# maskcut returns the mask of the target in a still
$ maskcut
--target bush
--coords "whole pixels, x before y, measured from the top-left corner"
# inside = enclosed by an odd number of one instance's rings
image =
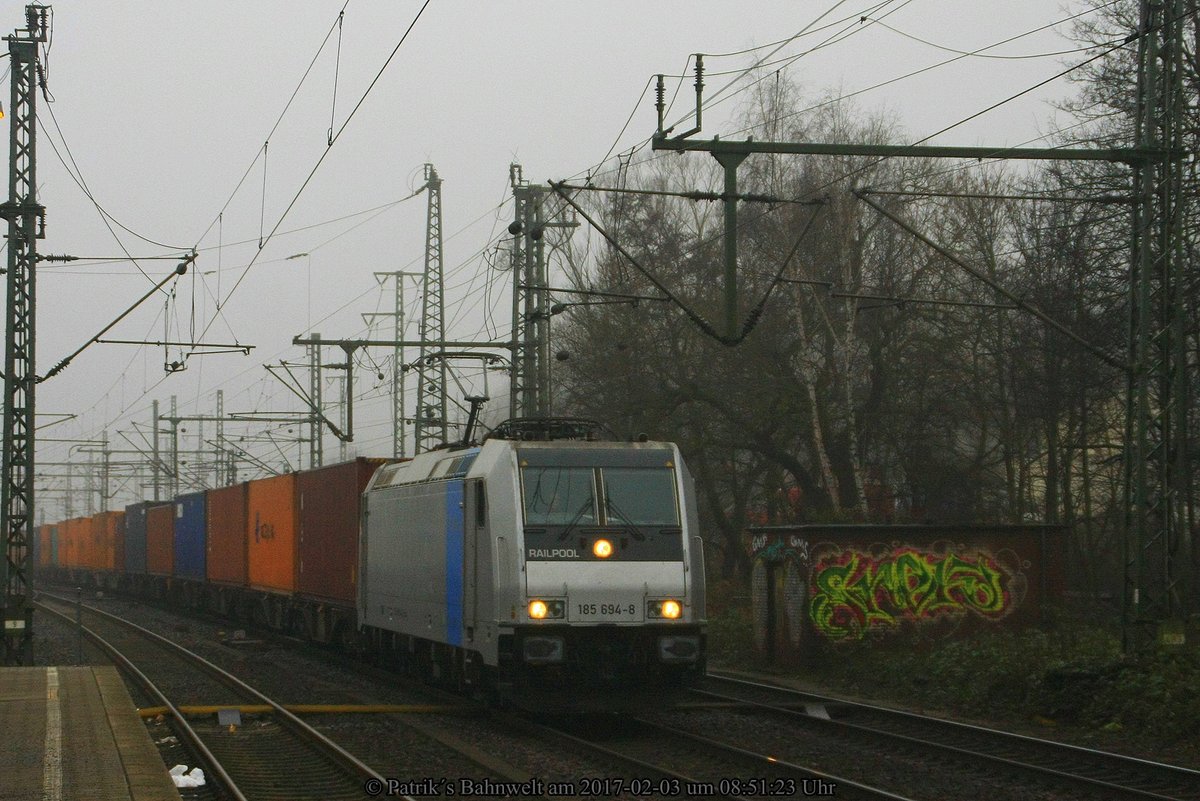
[[[837,655],[816,668],[820,681],[846,691],[908,704],[938,708],[969,716],[1034,718],[1106,729],[1134,729],[1168,742],[1200,734],[1200,648],[1156,653],[1132,660],[1121,655],[1119,638],[1109,629],[1063,621],[1047,629],[983,631],[962,639],[918,642],[906,649],[873,647],[867,642],[836,650]]]
[[[972,715],[994,715],[1017,711],[1027,713],[1038,690],[1042,673],[1060,660],[1056,640],[1039,629],[1016,632],[979,632],[967,638],[918,642],[907,648],[873,648],[864,642],[851,649],[839,649],[839,660],[831,660],[824,670],[840,672],[853,690],[873,695],[886,695],[900,701],[955,710]],[[887,670],[880,670],[880,660],[887,662]]]
[[[710,594],[708,606],[708,619],[707,638],[709,659],[714,662],[742,666],[755,666],[758,660],[754,646],[752,611],[748,596],[742,597],[730,587],[717,585],[715,594]]]
[[[955,639],[914,636],[907,646],[883,645],[866,640],[836,647],[805,673],[807,677],[843,692],[979,717],[1040,719],[1101,729],[1132,729],[1165,742],[1200,735],[1200,646],[1154,653],[1134,659],[1124,658],[1115,629],[1058,615],[1047,628],[985,629]],[[749,668],[767,669],[754,647],[751,604],[744,586],[736,582],[716,582],[709,587],[708,645],[711,662]]]
[[[1100,686],[1085,711],[1085,722],[1098,727],[1113,726],[1151,731],[1165,740],[1181,739],[1200,735],[1200,648],[1193,646],[1185,650],[1173,651],[1159,651],[1119,665],[1109,680]]]

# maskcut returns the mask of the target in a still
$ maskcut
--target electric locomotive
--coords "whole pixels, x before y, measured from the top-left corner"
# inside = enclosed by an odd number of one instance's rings
[[[582,709],[608,708],[663,698],[703,674],[705,665],[704,567],[693,481],[672,443],[600,441],[596,424],[575,420],[511,420],[494,430],[480,445],[433,451],[378,469],[365,490],[362,507],[358,621],[373,650],[416,674],[519,704]]]

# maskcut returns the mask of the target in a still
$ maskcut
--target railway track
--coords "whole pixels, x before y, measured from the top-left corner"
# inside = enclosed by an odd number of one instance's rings
[[[430,739],[480,764],[487,763],[488,773],[513,787],[523,785],[521,796],[567,797],[573,795],[630,799],[679,797],[774,798],[808,795],[895,801],[907,801],[904,797],[862,785],[851,780],[806,769],[743,749],[733,748],[644,721],[588,719],[564,720],[549,726],[501,715],[495,721],[502,730],[525,733],[541,752],[560,757],[564,742],[571,744],[594,768],[567,773],[549,766],[533,772],[499,764],[475,745],[430,722],[404,720]],[[177,698],[234,706],[256,703],[234,693],[223,680],[178,677],[179,670],[165,664],[179,648],[170,642],[164,655],[162,644],[155,644],[141,659],[154,663],[163,683],[175,686]],[[144,634],[124,632],[129,624],[113,615],[84,605],[85,623],[90,628],[104,628],[109,639],[128,641],[125,650],[143,649]],[[432,704],[448,707],[461,699],[422,685],[421,694]],[[74,617],[74,599],[57,599],[54,605]],[[262,758],[248,755],[251,766]],[[363,798],[361,783],[354,797]],[[166,702],[155,699],[149,703],[166,706]],[[299,796],[295,798],[336,796]]]
[[[882,738],[909,750],[932,751],[963,759],[997,775],[1016,774],[1055,786],[1078,790],[1088,797],[1172,801],[1200,801],[1200,771],[912,713],[795,690],[710,672],[695,693],[696,697],[712,701],[746,705],[771,715],[810,726],[837,729],[852,736]]]
[[[397,751],[397,727],[409,727],[445,753],[485,769],[476,776],[489,776],[527,795],[561,797],[568,794],[630,798],[702,796],[744,798],[836,795],[840,798],[892,799],[942,797],[940,789],[879,769],[884,761],[920,763],[917,769],[943,774],[952,761],[959,775],[974,774],[977,782],[994,782],[1024,797],[1010,778],[1048,798],[1140,798],[1176,801],[1200,800],[1200,772],[779,687],[711,673],[695,695],[715,715],[712,723],[697,724],[678,717],[626,718],[578,718],[545,722],[494,720],[498,728],[529,734],[529,746],[546,754],[546,761],[515,765],[503,745],[497,750],[465,720],[448,728],[437,717],[380,715],[373,742],[345,716],[324,715],[316,725],[377,768],[374,781],[386,782],[382,775],[419,775],[389,758]],[[185,674],[171,660],[188,660],[172,642],[151,644],[116,616],[85,606],[85,623],[114,642],[108,649],[125,651],[163,686],[163,692],[179,704],[201,702],[218,706],[272,705],[267,700],[234,691],[226,680]],[[235,786],[246,782],[246,792],[216,797],[255,799],[364,797],[365,778],[350,781],[350,795],[291,788],[260,795],[247,778],[271,764],[316,765],[323,760],[293,755],[279,745],[267,756],[239,743],[233,758],[219,752],[229,733],[214,725],[210,721],[193,722],[199,746],[188,746],[210,764],[228,763],[226,772]],[[836,761],[827,764],[817,751],[796,748],[793,725],[837,748],[836,742],[850,743],[866,773]],[[336,684],[297,686],[283,696],[322,697],[332,691],[347,704],[378,702],[370,689],[343,678]],[[284,716],[269,714],[239,731],[255,742],[283,734]],[[570,745],[591,770],[562,770],[563,745]],[[186,722],[169,701],[146,695],[146,704],[168,707],[171,717]],[[52,602],[74,622],[74,601],[63,597]],[[446,711],[455,706],[424,687],[421,694]],[[153,624],[161,631],[184,630],[168,618]],[[309,790],[324,780],[303,775],[296,780]],[[740,718],[745,725],[739,735],[725,729]],[[221,645],[211,657],[229,665]],[[439,771],[449,776],[458,790],[458,771]],[[292,671],[307,677],[307,668],[292,666]]]
[[[325,651],[315,652],[311,645],[291,637],[258,631],[255,636],[268,649],[282,648],[338,665],[368,680],[361,685],[343,676],[331,685],[329,677],[311,677],[306,668],[290,665],[298,678],[286,696],[333,697],[337,704],[276,704],[302,715],[312,726],[376,769],[375,778],[394,777],[382,787],[384,797],[403,798],[404,787],[412,786],[414,795],[436,789],[449,796],[448,788],[482,798],[517,794],[526,798],[538,798],[553,783],[538,770],[516,764],[484,738],[462,737],[463,730],[471,728],[463,717],[482,713],[459,696],[423,684],[413,685],[403,676]],[[164,682],[177,685],[181,696],[189,701],[213,699],[246,709],[246,701],[231,692],[221,679],[201,687],[200,678],[181,680],[166,668]],[[160,609],[145,623],[164,631],[166,626],[191,633],[195,615],[177,616],[177,611]],[[234,665],[228,664],[228,647],[215,646],[210,658],[245,676],[244,654],[234,654]],[[118,616],[84,604],[88,624],[94,623],[93,615],[123,623],[128,616],[142,617],[129,607]],[[49,595],[43,591],[43,599],[54,599],[56,608],[68,610],[67,624],[74,628],[75,598]],[[168,706],[159,696],[143,691],[138,698],[138,685],[130,688],[140,706]],[[169,717],[186,717],[202,710],[180,704],[181,716],[167,708]],[[271,715],[273,707],[254,702],[255,713]],[[386,684],[393,691],[383,698],[371,684]],[[374,709],[407,714],[349,714]],[[353,797],[365,798],[365,779]],[[414,781],[431,777],[432,785],[418,786]],[[461,720],[460,726],[445,726],[448,720]],[[159,658],[153,650],[145,657],[152,660]],[[140,635],[131,635],[136,649]],[[168,642],[172,651],[180,647]]]
[[[151,700],[167,709],[175,729],[191,750],[202,758],[206,775],[219,785],[218,797],[241,801],[362,800],[365,788],[387,788],[388,780],[281,706],[222,669],[147,629],[85,605],[82,609],[85,635],[102,648]],[[199,699],[234,709],[248,704],[269,706],[273,715],[241,726],[221,726],[210,716],[201,720],[189,720],[178,708],[185,702]],[[71,601],[42,593],[39,604],[46,611],[74,622],[75,606]]]
[[[613,797],[718,798],[741,799],[810,797],[831,797],[869,801],[912,801],[906,797],[849,779],[825,773],[756,752],[643,719],[620,717],[584,717],[541,722],[519,719],[508,724],[540,735],[549,742],[566,742],[621,767],[622,774],[576,780],[572,789],[576,795]]]

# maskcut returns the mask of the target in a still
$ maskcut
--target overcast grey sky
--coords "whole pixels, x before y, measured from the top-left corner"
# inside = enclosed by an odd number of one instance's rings
[[[449,335],[454,338],[508,336],[509,277],[487,269],[484,258],[512,218],[508,164],[519,161],[530,181],[581,175],[610,152],[627,150],[651,135],[656,121],[648,82],[655,73],[679,74],[692,53],[703,52],[710,72],[743,70],[810,25],[822,29],[784,45],[752,79],[780,67],[809,94],[849,93],[1061,20],[1092,5],[1026,0],[805,0],[801,2],[573,2],[566,0],[433,0],[348,125],[346,120],[422,5],[414,0],[351,0],[346,7],[339,50],[336,28],[270,140],[263,170],[263,143],[338,15],[342,2],[55,2],[54,39],[47,58],[54,111],[40,105],[39,176],[48,232],[38,251],[96,257],[161,256],[202,248],[195,271],[178,283],[166,334],[184,340],[208,327],[205,341],[254,344],[252,354],[193,357],[185,371],[165,376],[163,348],[95,345],[38,390],[39,412],[78,414],[78,419],[39,432],[45,438],[94,438],[104,430],[121,448],[149,427],[151,401],[177,395],[181,414],[213,414],[216,388],[224,389],[226,411],[300,409],[299,404],[261,365],[305,358],[290,339],[309,330],[346,338],[366,334],[361,313],[390,309],[390,290],[380,291],[372,272],[420,269],[424,246],[425,196],[394,204],[421,184],[422,164],[432,162],[442,177]],[[1067,55],[1021,59],[966,58],[854,98],[859,109],[892,111],[913,141],[1060,72]],[[126,261],[45,267],[38,278],[38,372],[42,374],[170,271],[172,261],[145,260],[139,270]],[[1051,106],[1071,89],[1061,80],[938,138],[939,143],[1016,145],[1050,131]],[[357,375],[356,453],[390,454],[390,402],[366,357]],[[1068,51],[1069,24],[1063,23],[994,48],[989,54],[1014,56]],[[162,339],[164,302],[155,298],[108,335],[120,339]],[[64,139],[95,199],[119,222],[156,245],[115,227],[115,239],[51,148]],[[705,135],[729,133],[745,79],[705,115]],[[0,30],[23,25],[23,3],[0,2]],[[47,442],[38,449],[41,462],[67,460],[69,444]],[[253,450],[278,468],[285,465],[280,450],[260,442]],[[324,161],[285,219],[284,210],[324,152]],[[280,446],[294,467],[301,447],[280,432]],[[61,495],[45,495],[50,520],[61,510]],[[341,138],[325,154],[331,115]],[[672,116],[690,105],[688,81]],[[127,503],[141,492],[131,485],[114,503]],[[710,93],[734,77],[709,76]],[[492,396],[507,397],[503,381],[492,380]],[[213,298],[229,296],[215,323]],[[336,457],[336,442],[326,437],[326,461]],[[778,65],[831,38],[835,43]],[[382,366],[390,352],[378,349],[369,356]],[[279,231],[258,253],[259,235]],[[713,55],[757,47],[756,51],[721,58]]]

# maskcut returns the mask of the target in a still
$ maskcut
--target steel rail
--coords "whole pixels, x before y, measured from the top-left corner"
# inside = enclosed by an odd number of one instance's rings
[[[214,776],[234,801],[249,801],[205,744],[199,735],[179,710],[155,684],[120,651],[96,632],[87,627],[80,626],[80,630],[112,659],[120,669],[130,676],[155,700],[169,711],[176,731],[182,734],[191,748],[205,761],[210,774]],[[74,628],[75,622],[69,615],[41,602],[35,602],[42,610],[59,617]]]
[[[428,706],[430,712],[457,715],[487,712],[483,707],[464,706],[464,699],[462,694],[428,684],[401,673],[348,658],[341,654],[323,654],[344,669],[395,686],[401,686],[430,700]],[[518,766],[507,762],[482,748],[465,740],[459,736],[420,722],[412,715],[402,721],[406,728],[449,749],[485,771],[493,774],[503,782],[524,784],[537,777]],[[266,636],[272,640],[289,641],[294,645],[295,640],[267,631]],[[551,797],[534,793],[521,797],[547,799]],[[505,724],[512,728],[507,718]]]
[[[518,717],[507,717],[501,722],[508,728],[522,730],[553,742],[566,741],[586,751],[617,763],[630,771],[629,776],[633,776],[635,771],[641,771],[650,776],[660,779],[676,780],[683,784],[698,784],[704,781],[671,769],[645,761],[568,732],[561,728]],[[740,800],[742,796],[722,796]]]
[[[927,729],[932,725],[950,732],[968,734],[994,741],[999,747],[1020,748],[1058,755],[1054,762],[1060,765],[1077,765],[1082,758],[1101,763],[1111,770],[1138,775],[1155,774],[1153,782],[1186,788],[1200,788],[1200,771],[1173,765],[975,725],[799,690],[778,685],[710,672],[706,679],[792,698],[808,707],[807,711],[705,690],[694,690],[697,694],[765,709],[783,716],[814,721],[819,725],[834,725],[850,731],[862,732],[987,761],[1013,769],[1112,793],[1157,801],[1176,801],[1200,798],[1198,791],[1188,795],[1166,795],[1157,791],[1115,782],[998,754],[911,735],[867,724],[835,719],[809,711],[815,706],[847,708],[864,712],[909,725],[916,723]]]
[[[673,727],[640,719],[635,719],[641,725],[678,738],[684,738],[710,749],[734,755],[750,762],[757,763],[759,767],[768,767],[785,772],[800,778],[818,779],[836,785],[837,795],[841,796],[843,788],[849,788],[870,798],[881,799],[885,801],[913,801],[907,797],[842,777],[827,773],[768,755],[746,749]]]
[[[390,712],[461,714],[477,711],[465,705],[463,696],[440,689],[424,683],[412,681],[407,677],[382,668],[351,659],[340,653],[323,651],[320,658],[374,680],[394,685],[398,682],[429,699],[431,703],[411,705],[379,704],[364,707],[354,706],[355,710],[370,708]],[[429,740],[449,749],[501,781],[522,783],[530,779],[531,775],[458,737],[423,724],[408,715],[403,720],[404,727]],[[303,641],[271,631],[262,631],[257,634],[280,647],[308,646]],[[298,705],[284,705],[298,714],[340,711],[346,707],[319,705]],[[271,707],[262,704],[246,706],[247,712],[270,711]],[[186,715],[192,709],[207,711],[208,708],[181,706],[177,708]],[[43,590],[42,594],[51,597],[60,597]],[[406,794],[387,797],[410,798]],[[220,708],[233,708],[230,704]],[[73,604],[73,597],[66,600]]]
[[[821,780],[835,785],[838,797],[863,797],[879,801],[913,801],[910,798],[839,776],[830,774],[671,727],[632,717],[625,722],[655,733],[655,741],[663,742],[661,734],[667,734],[676,740],[686,740],[736,762],[743,762],[797,780]],[[553,741],[565,740],[635,769],[660,777],[676,779],[686,788],[689,784],[693,787],[719,785],[714,780],[696,778],[658,764],[652,763],[568,731],[567,727],[536,723],[525,719],[518,719],[508,724],[523,726]],[[745,796],[733,793],[722,793],[713,787],[716,797],[743,799],[760,795]],[[743,780],[741,784],[750,784],[750,780]],[[854,795],[846,795],[847,789]],[[762,782],[770,781],[763,777]]]
[[[197,666],[232,688],[271,708],[276,716],[305,741],[315,744],[342,769],[359,776],[363,781],[372,780],[379,783],[380,788],[388,787],[388,780],[327,737],[302,720],[283,706],[259,691],[203,657],[154,632],[120,617],[83,603],[82,608],[93,614],[129,629]],[[42,591],[41,595],[72,606],[73,600]],[[87,629],[89,636],[101,642],[102,638]],[[409,795],[398,796],[407,801],[415,801]],[[214,766],[219,764],[209,751],[208,758],[212,758]],[[179,720],[183,719],[181,715],[174,715]],[[245,797],[239,795],[239,801]]]

